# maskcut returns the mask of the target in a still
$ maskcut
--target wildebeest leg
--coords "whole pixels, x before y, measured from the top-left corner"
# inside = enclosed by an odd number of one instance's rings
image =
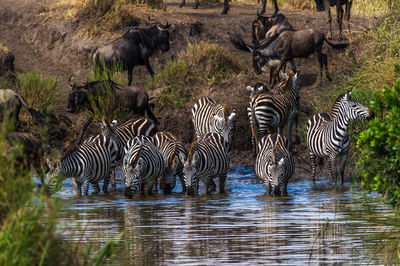
[[[317,163],[316,159],[316,155],[310,152],[310,157],[312,168],[312,177],[314,183],[315,181],[316,169]]]
[[[343,9],[340,2],[342,1],[337,1],[337,20],[339,31],[339,40],[343,40],[342,32],[343,16]]]
[[[179,8],[180,8],[185,5],[185,0],[182,0],[179,6]]]
[[[332,28],[331,24],[332,20],[330,8],[330,4],[329,2],[331,1],[327,0],[324,0],[324,4],[326,8],[328,17],[328,25],[329,29],[328,32],[327,37],[329,40],[332,39]]]
[[[321,53],[322,55],[323,64],[325,69],[326,78],[330,81],[332,81],[332,80],[329,74],[328,70],[327,55],[326,55],[323,53]],[[321,76],[321,81],[322,79],[322,74]]]
[[[322,82],[322,74],[324,65],[323,58],[323,54],[324,53],[320,52],[318,54],[318,60],[320,67],[320,82]]]
[[[345,18],[346,21],[348,26],[347,31],[348,36],[350,33],[350,15],[352,3],[352,1],[346,1],[346,5]]]
[[[199,4],[199,0],[195,0],[195,4],[193,8],[196,9],[198,9]]]
[[[297,73],[297,69],[293,58],[289,60],[290,66],[291,64],[291,68],[293,72],[293,73]]]
[[[128,67],[128,86],[130,86],[132,82],[133,67]]]
[[[276,67],[271,66],[270,69],[270,79],[269,86],[271,89],[274,84],[275,82],[275,79],[273,79],[274,73],[276,69]]]
[[[229,0],[224,0],[224,7],[222,12],[220,13],[223,14],[227,14],[230,8],[229,5]]]
[[[149,58],[147,57],[145,60],[145,65],[151,76],[154,76],[154,71],[153,71],[151,66],[149,62]]]

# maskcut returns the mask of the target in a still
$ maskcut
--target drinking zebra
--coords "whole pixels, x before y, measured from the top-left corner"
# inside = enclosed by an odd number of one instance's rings
[[[222,135],[230,144],[232,139],[233,133],[233,121],[236,115],[234,110],[229,116],[226,109],[226,105],[218,104],[215,100],[209,97],[202,97],[195,103],[192,109],[192,119],[196,136],[198,138],[203,135],[209,133],[216,133]]]
[[[350,120],[364,120],[373,118],[374,114],[370,109],[351,99],[352,92],[351,90],[346,93],[338,96],[332,107],[331,114],[323,113],[319,113],[311,117],[308,122],[307,129],[307,143],[310,153],[310,157],[312,165],[312,177],[315,182],[316,166],[316,157],[328,159],[327,163],[330,173],[330,179],[336,183],[337,178],[336,159],[338,156],[342,156],[341,163],[341,168],[339,173],[342,184],[344,180],[344,172],[350,144],[348,136],[348,128]]]
[[[125,189],[124,194],[126,197],[131,198],[136,193],[141,194],[145,188],[148,195],[152,194],[153,188],[157,183],[159,177],[163,176],[164,171],[166,167],[163,156],[156,146],[152,137],[144,136],[140,136],[130,140],[129,140],[125,148],[125,155],[123,159],[123,168]],[[168,179],[165,184],[170,184]]]
[[[157,132],[154,136],[155,142],[156,140],[156,145],[164,157],[164,161],[167,165],[167,167],[164,174],[170,174],[175,178],[172,182],[173,186],[169,188],[165,187],[165,184],[160,183],[160,187],[172,190],[176,183],[176,176],[177,174],[182,185],[182,188],[185,193],[186,187],[184,182],[183,171],[183,165],[187,158],[188,154],[186,149],[182,142],[181,142],[172,134],[168,132]]]
[[[184,179],[188,195],[198,194],[199,181],[201,180],[204,184],[204,192],[209,194],[209,189],[213,178],[219,177],[219,185],[220,193],[224,193],[225,189],[225,182],[228,170],[229,170],[229,143],[220,135],[216,133],[209,133],[200,137],[195,141],[193,143],[190,150],[189,155],[184,165],[183,171],[184,175]]]
[[[51,190],[57,181],[57,176],[61,176],[72,177],[73,184],[76,191],[76,196],[82,196],[81,187],[83,184],[83,193],[86,197],[88,194],[89,182],[92,186],[94,193],[99,193],[99,187],[98,182],[103,179],[103,187],[102,189],[104,193],[108,193],[108,185],[112,168],[112,162],[116,160],[117,152],[116,146],[112,140],[104,136],[98,136],[96,139],[89,143],[84,143],[64,155],[60,160],[55,163],[47,159],[47,164],[50,170],[46,175],[47,183]]]
[[[255,171],[258,177],[262,179],[268,193],[274,192],[274,195],[287,194],[287,185],[288,181],[292,176],[294,172],[294,163],[292,155],[286,148],[287,142],[286,138],[279,134],[274,133],[263,137],[258,144],[259,148],[259,152],[256,159],[255,167]]]
[[[118,148],[118,155],[114,166],[122,165],[122,160],[124,156],[125,152],[125,147],[128,141],[138,136],[144,135],[153,136],[158,130],[156,125],[151,120],[144,118],[136,118],[128,120],[124,124],[118,125],[116,120],[113,120],[112,125],[114,129],[111,131],[107,132],[107,128],[105,124],[103,126],[99,122],[99,126],[102,130],[102,134],[114,139],[116,144]],[[111,178],[111,184],[114,191],[116,188],[115,171]],[[96,138],[96,135],[85,140],[84,143],[90,142]]]
[[[296,142],[298,141],[297,126],[298,123],[297,114],[300,87],[298,80],[298,73],[289,76],[282,72],[280,73],[286,81],[285,87],[281,93],[272,94],[268,93],[262,93],[253,97],[249,104],[248,113],[252,135],[252,140],[254,155],[255,157],[257,153],[257,147],[256,143],[262,139],[267,134],[271,134],[277,128],[280,135],[282,131],[285,125],[287,125],[288,148],[290,148],[292,141],[292,124],[294,119],[296,126]]]

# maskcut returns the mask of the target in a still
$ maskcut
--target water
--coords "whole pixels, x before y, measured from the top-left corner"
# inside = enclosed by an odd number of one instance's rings
[[[111,237],[117,236],[122,232],[121,240],[129,245],[129,259],[131,263],[148,264],[186,264],[190,265],[229,264],[280,264],[291,265],[314,264],[362,264],[383,262],[373,249],[376,243],[372,241],[363,241],[363,237],[367,238],[377,232],[382,232],[385,228],[369,223],[361,219],[351,218],[352,211],[368,208],[383,214],[391,212],[389,207],[377,201],[364,201],[358,192],[351,192],[349,183],[334,189],[327,178],[320,178],[315,185],[307,176],[296,176],[288,184],[288,197],[275,197],[266,195],[264,186],[256,177],[252,169],[234,167],[228,175],[227,182],[227,193],[223,195],[216,194],[188,197],[181,193],[181,187],[179,182],[171,195],[158,195],[135,200],[126,200],[122,194],[122,186],[118,187],[118,191],[106,196],[102,195],[76,199],[71,180],[67,180],[59,196],[67,200],[61,216],[61,224],[59,229],[65,239],[72,241],[89,242],[98,246],[103,244]]]

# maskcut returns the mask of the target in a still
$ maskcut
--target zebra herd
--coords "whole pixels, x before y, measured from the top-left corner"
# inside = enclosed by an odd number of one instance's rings
[[[93,193],[99,193],[98,181],[103,181],[103,192],[108,193],[108,185],[111,181],[112,190],[116,188],[115,167],[122,166],[123,171],[124,195],[129,198],[135,195],[150,194],[157,192],[158,187],[169,194],[176,184],[178,175],[184,192],[190,195],[198,194],[200,180],[204,185],[204,193],[209,193],[217,190],[214,179],[218,177],[220,194],[224,192],[230,158],[235,116],[235,111],[229,113],[226,106],[218,103],[210,97],[202,97],[195,102],[192,108],[192,118],[195,134],[195,139],[188,152],[183,143],[170,132],[159,132],[154,122],[145,118],[131,119],[119,126],[115,120],[109,123],[104,119],[98,124],[102,133],[88,138],[76,149],[66,154],[55,163],[48,160],[49,171],[46,176],[49,186],[53,189],[59,175],[72,177],[77,197],[82,195],[81,189],[83,185],[83,194],[88,195],[89,183],[93,188]],[[255,171],[258,177],[262,179],[268,193],[273,192],[277,195],[287,193],[287,184],[295,170],[293,157],[290,151],[292,144],[292,126],[294,121],[296,125],[296,140],[300,88],[297,73],[288,75],[281,72],[283,80],[271,89],[267,89],[261,84],[246,87],[250,94],[250,99],[247,111],[251,128],[255,159]],[[339,176],[342,183],[349,147],[348,127],[351,120],[364,120],[374,117],[372,111],[351,98],[353,92],[349,91],[337,97],[332,106],[330,113],[317,113],[309,119],[307,129],[307,144],[312,164],[312,176],[315,182],[317,158],[327,159],[331,180],[337,182],[336,158],[341,156]],[[283,134],[283,130],[286,125],[287,139]]]

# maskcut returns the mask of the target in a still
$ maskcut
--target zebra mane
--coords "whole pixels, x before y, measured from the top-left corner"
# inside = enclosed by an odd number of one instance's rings
[[[273,152],[273,164],[277,165],[276,164],[277,152],[275,144],[274,143]]]
[[[223,118],[226,119],[227,112],[226,109],[226,104],[223,104]]]
[[[61,157],[59,161],[63,161],[66,158],[73,153],[78,150],[79,146],[77,145],[72,145],[74,146],[70,147],[70,149],[68,149],[66,153]]]
[[[168,161],[168,165],[171,165],[172,162],[174,157],[176,154],[177,147],[177,143],[175,140],[174,145],[174,150]]]
[[[194,151],[198,142],[196,139],[194,142],[193,140],[193,142],[190,149],[188,157],[189,162],[190,162],[192,158],[192,154]]]
[[[330,109],[330,112],[331,114],[337,104],[339,103],[346,94],[347,93],[343,93],[343,94],[338,95],[334,101]]]

